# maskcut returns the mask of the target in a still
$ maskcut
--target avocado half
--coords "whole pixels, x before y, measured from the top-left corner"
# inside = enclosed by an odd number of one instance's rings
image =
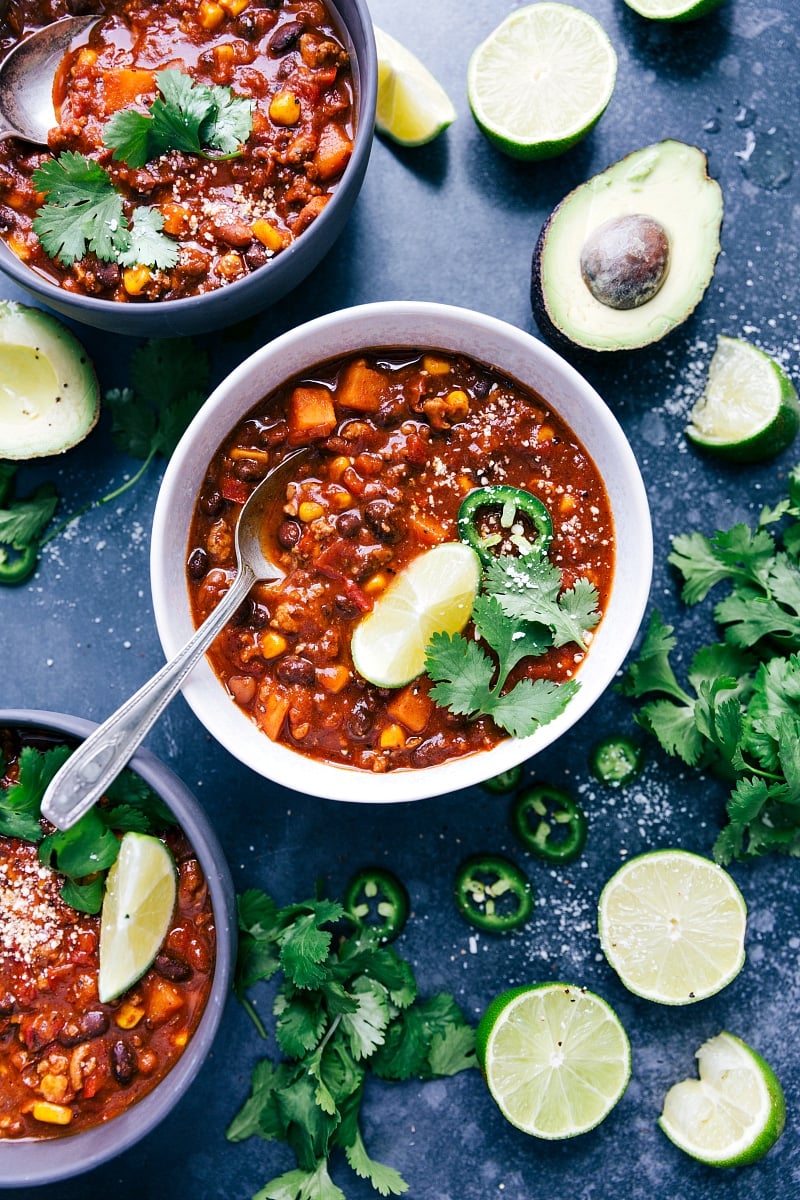
[[[60,321],[44,311],[12,301],[0,301],[0,459],[21,460],[58,454],[69,449],[83,439],[97,423],[100,409],[100,391],[95,369],[84,347]]]
[[[541,230],[533,255],[531,300],[534,316],[543,335],[557,345],[601,352],[636,349],[660,340],[688,318],[703,296],[711,279],[719,252],[724,200],[718,183],[708,176],[706,156],[696,147],[668,139],[635,151],[573,190],[555,209]]]

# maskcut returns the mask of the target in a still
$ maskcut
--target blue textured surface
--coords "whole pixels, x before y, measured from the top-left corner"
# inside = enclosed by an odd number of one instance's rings
[[[565,1144],[536,1143],[504,1123],[476,1071],[434,1084],[376,1084],[367,1090],[364,1130],[369,1153],[401,1170],[414,1200],[527,1200],[535,1195],[590,1200],[756,1200],[800,1195],[799,902],[798,863],[773,859],[733,868],[750,909],[745,970],[722,994],[688,1008],[666,1010],[628,995],[601,957],[594,912],[601,886],[626,855],[671,844],[709,854],[726,795],[718,783],[676,766],[650,746],[646,771],[635,785],[615,794],[595,786],[587,771],[587,748],[604,732],[633,729],[630,704],[611,692],[564,740],[529,766],[529,774],[572,789],[590,813],[590,838],[583,858],[567,869],[548,870],[514,844],[504,802],[478,789],[392,809],[320,801],[272,787],[211,743],[180,697],[147,741],[203,800],[226,849],[237,886],[263,886],[283,903],[309,895],[319,877],[334,896],[355,868],[376,859],[399,873],[409,889],[414,914],[398,947],[415,965],[422,992],[451,991],[475,1020],[493,995],[514,983],[561,978],[599,991],[618,1011],[633,1043],[633,1076],[626,1095],[601,1128]],[[666,563],[670,535],[696,528],[709,534],[778,501],[800,446],[761,468],[727,468],[688,449],[682,432],[719,333],[748,338],[798,372],[798,133],[799,25],[795,0],[729,0],[718,13],[694,25],[665,27],[643,21],[617,0],[575,0],[604,23],[619,53],[618,85],[610,107],[593,134],[563,159],[535,166],[513,163],[488,146],[471,120],[464,90],[469,53],[509,11],[509,4],[372,0],[372,18],[416,52],[445,84],[460,114],[451,129],[430,147],[406,152],[376,140],[362,194],[342,238],[311,280],[250,325],[209,338],[215,381],[266,339],[303,319],[352,303],[397,297],[437,300],[481,309],[537,334],[528,303],[530,255],[543,219],[568,190],[625,153],[669,136],[704,148],[726,197],[723,249],[712,285],[696,315],[667,341],[636,356],[618,356],[582,368],[621,420],[636,450],[654,511],[656,556],[652,602],[679,631],[683,662],[712,633],[708,607],[685,611]],[[162,662],[148,593],[149,530],[159,479],[156,468],[118,503],[90,512],[48,547],[33,581],[0,597],[4,705],[60,709],[100,721]],[[285,1149],[254,1142],[228,1146],[223,1131],[247,1093],[250,1068],[265,1050],[243,1012],[232,1002],[213,1055],[191,1093],[163,1127],[114,1163],[48,1190],[59,1200],[79,1200],[91,1192],[121,1200],[174,1196],[245,1200],[292,1162]],[[666,1088],[692,1072],[697,1045],[725,1027],[751,1043],[772,1063],[786,1087],[790,1118],[782,1140],[762,1164],[737,1172],[715,1172],[689,1160],[667,1142],[655,1124]],[[523,933],[503,940],[473,937],[450,900],[453,871],[466,852],[504,850],[528,868],[538,898],[534,917]],[[53,477],[69,510],[118,486],[138,465],[114,452],[106,418],[88,441],[62,459],[23,468],[21,487]],[[123,385],[132,342],[85,331],[104,387]],[[350,1200],[375,1195],[337,1158],[332,1173]],[[0,296],[25,298],[0,282]]]

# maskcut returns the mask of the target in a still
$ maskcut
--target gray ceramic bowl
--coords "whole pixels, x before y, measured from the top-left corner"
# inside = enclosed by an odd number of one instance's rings
[[[373,136],[377,88],[377,61],[372,24],[365,0],[331,0],[331,7],[339,17],[354,67],[356,88],[357,126],[353,153],[341,181],[326,208],[291,246],[262,268],[225,287],[199,296],[163,302],[125,304],[66,292],[25,266],[4,243],[0,243],[0,269],[50,309],[76,321],[118,334],[140,337],[189,336],[227,326],[257,313],[282,298],[311,273],[339,236],[360,190],[369,159]]]
[[[235,953],[234,890],[229,870],[217,838],[197,801],[173,772],[147,751],[139,750],[129,765],[155,790],[173,812],[197,854],[209,886],[215,917],[217,940],[216,964],[211,992],[199,1025],[176,1065],[152,1091],[109,1123],[74,1135],[47,1140],[0,1140],[0,1189],[50,1183],[87,1171],[125,1151],[159,1124],[186,1093],[211,1049],[230,989]],[[0,709],[0,726],[84,738],[96,727],[81,718],[51,712],[20,709]]]

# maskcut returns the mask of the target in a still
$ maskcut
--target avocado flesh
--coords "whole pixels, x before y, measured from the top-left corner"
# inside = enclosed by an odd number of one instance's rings
[[[93,365],[80,343],[57,319],[40,310],[10,301],[0,301],[0,459],[21,460],[60,453],[70,448],[87,435],[97,422],[100,405],[99,387]]]
[[[661,339],[690,315],[709,286],[720,247],[723,201],[720,186],[708,176],[706,157],[698,148],[676,141],[666,141],[637,150],[575,189],[557,207],[542,230],[534,255],[532,277],[532,304],[539,328],[552,340],[594,351],[609,351],[639,348]],[[594,299],[581,274],[581,251],[590,234],[609,220],[636,214],[650,216],[663,225],[670,242],[670,269],[661,287],[652,298],[634,309],[615,309]]]

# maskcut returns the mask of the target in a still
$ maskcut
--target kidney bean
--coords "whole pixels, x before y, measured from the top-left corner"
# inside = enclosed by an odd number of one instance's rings
[[[291,655],[286,655],[277,663],[276,674],[281,682],[291,685],[295,684],[307,687],[313,686],[316,681],[314,666],[309,660],[299,656]]]
[[[294,47],[304,30],[304,24],[300,21],[290,21],[282,24],[273,32],[268,41],[267,46],[269,52],[277,56],[285,53]]]
[[[161,952],[154,961],[154,968],[159,975],[171,981],[178,982],[187,980],[192,974],[192,968],[184,961],[166,952]]]
[[[206,551],[200,547],[196,547],[190,554],[187,561],[187,569],[191,577],[196,580],[202,579],[208,570],[209,564],[209,557]]]
[[[119,1084],[126,1085],[132,1081],[138,1070],[138,1060],[135,1050],[125,1041],[119,1040],[111,1047],[111,1059],[112,1073]]]

